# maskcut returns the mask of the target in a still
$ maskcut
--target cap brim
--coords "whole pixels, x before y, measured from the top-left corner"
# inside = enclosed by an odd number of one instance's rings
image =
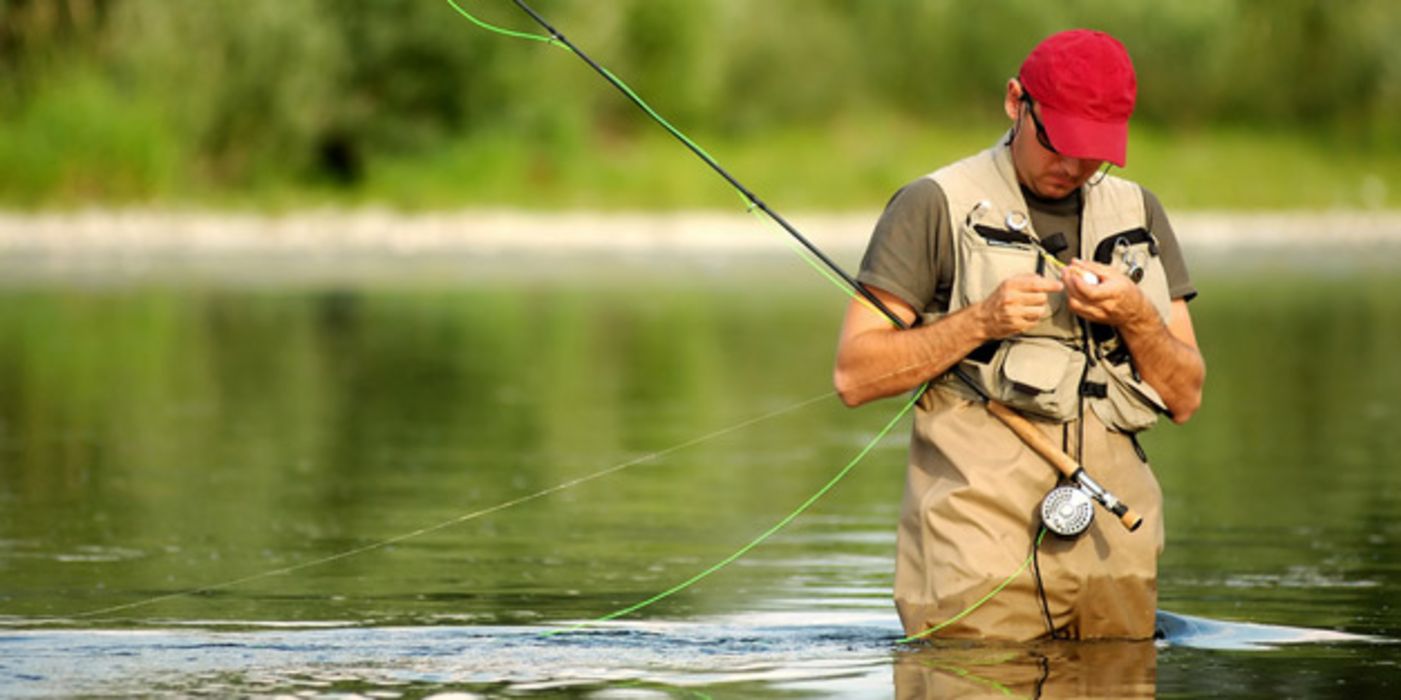
[[[1125,167],[1128,129],[1128,122],[1103,122],[1087,119],[1048,108],[1043,103],[1039,103],[1039,116],[1056,151],[1069,157],[1110,162],[1121,168]]]

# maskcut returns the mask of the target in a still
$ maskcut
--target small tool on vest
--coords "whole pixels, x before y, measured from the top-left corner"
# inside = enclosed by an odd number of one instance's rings
[[[1133,252],[1127,239],[1122,236],[1115,241],[1115,251],[1126,267],[1125,273],[1136,284],[1142,280],[1145,274],[1145,270],[1142,263],[1142,255]]]
[[[1009,211],[1005,218],[1005,224],[1008,230],[1020,233],[1024,232],[1029,224],[1029,219],[1025,213],[1018,211]]]
[[[983,199],[979,201],[967,215],[965,221],[966,226],[972,227],[976,219],[981,219],[982,215],[992,208],[990,200]]]
[[[1041,238],[1041,246],[1044,251],[1052,256],[1057,256],[1061,253],[1069,248],[1069,244],[1064,233],[1055,233]]]

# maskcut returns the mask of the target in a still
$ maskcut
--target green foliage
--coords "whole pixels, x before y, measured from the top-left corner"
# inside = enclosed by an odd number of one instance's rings
[[[177,147],[163,130],[161,110],[148,102],[131,100],[112,84],[87,72],[66,75],[61,88],[52,82],[35,92],[0,130],[0,188],[6,199],[45,202],[52,199],[131,200],[172,188],[179,159]]]
[[[636,149],[654,128],[630,105],[565,53],[481,31],[435,0],[380,0],[352,3],[323,0],[75,0],[63,3],[0,0],[0,201],[15,205],[156,198],[262,197],[276,191],[327,192],[333,197],[387,198],[399,204],[534,200],[543,189],[547,203],[657,205],[644,190],[618,196],[565,193],[579,162]],[[1261,131],[1352,153],[1392,157],[1401,129],[1401,10],[1387,0],[1225,0],[1185,3],[992,1],[972,6],[949,0],[612,0],[538,0],[539,10],[583,48],[629,82],[680,127],[785,160],[794,154],[755,145],[784,132],[808,133],[871,118],[871,143],[900,150],[877,124],[916,121],[945,141],[1000,128],[1000,89],[1032,44],[1053,31],[1081,25],[1108,30],[1129,46],[1141,78],[1136,124],[1160,132]],[[537,28],[507,0],[459,0],[486,21],[532,32]],[[384,179],[384,173],[404,174],[436,193],[417,194]],[[702,204],[708,195],[681,195],[666,201]],[[888,181],[859,195],[880,199]],[[453,179],[425,180],[417,168]],[[659,170],[647,176],[670,182],[678,179]],[[1275,136],[1260,143],[1265,159]]]

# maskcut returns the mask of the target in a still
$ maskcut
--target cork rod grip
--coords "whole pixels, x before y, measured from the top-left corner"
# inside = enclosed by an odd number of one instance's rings
[[[1080,466],[1077,462],[1053,443],[1035,425],[1012,409],[994,400],[987,400],[987,410],[1000,420],[1034,451],[1049,462],[1068,479],[1073,479]]]

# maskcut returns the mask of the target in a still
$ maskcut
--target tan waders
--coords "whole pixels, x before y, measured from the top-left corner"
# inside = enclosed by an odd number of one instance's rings
[[[1058,473],[980,405],[945,383],[930,390],[917,411],[899,533],[894,595],[906,634],[915,634],[951,619],[982,598],[1020,568],[1030,554],[1039,524],[1037,510],[1044,495],[1057,484]],[[1160,488],[1149,467],[1139,457],[1128,435],[1107,430],[1091,410],[1085,411],[1083,463],[1095,479],[1145,516],[1143,526],[1131,533],[1100,509],[1091,528],[1074,541],[1047,534],[1037,555],[1049,613],[1056,635],[1073,639],[1147,639],[1153,635],[1156,600],[1156,561],[1164,543]],[[1025,641],[1049,636],[1048,626],[1031,568],[966,617],[936,633],[933,637]],[[1063,424],[1039,420],[1035,422],[1056,443],[1076,455],[1079,421]]]

